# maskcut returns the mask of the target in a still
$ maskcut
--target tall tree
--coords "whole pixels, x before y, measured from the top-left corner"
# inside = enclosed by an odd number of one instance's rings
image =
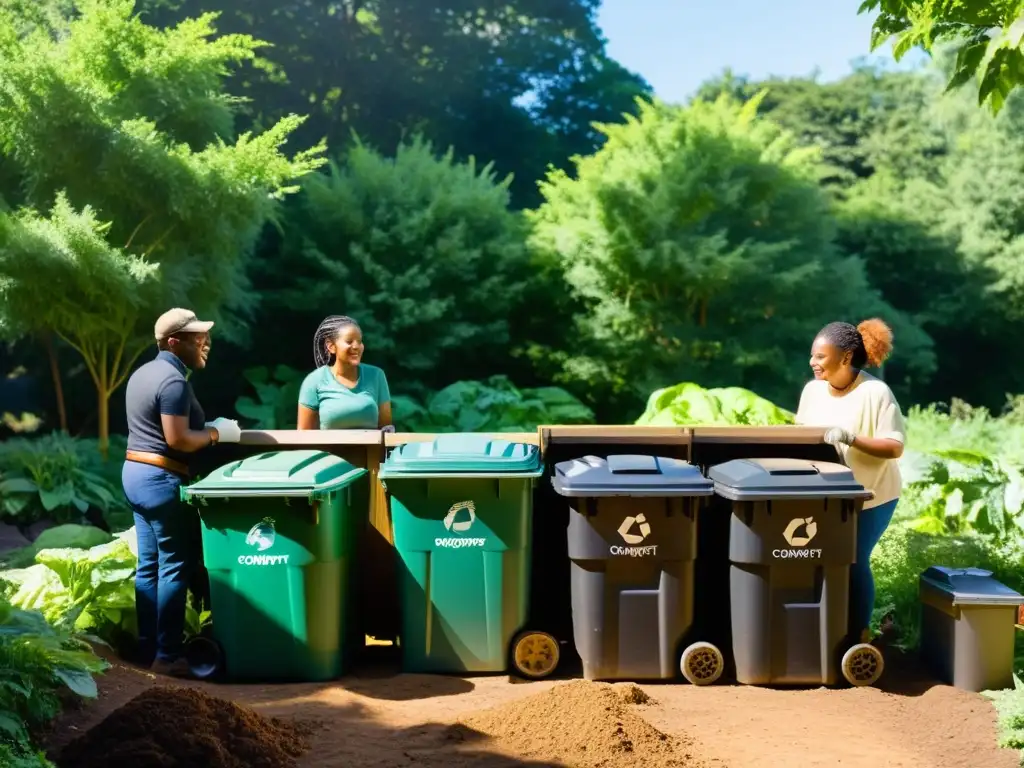
[[[353,131],[379,147],[394,147],[411,134],[420,133],[441,147],[454,146],[461,156],[494,163],[499,174],[514,173],[515,196],[528,203],[536,198],[535,182],[551,163],[562,165],[572,153],[593,151],[590,120],[613,120],[633,108],[633,96],[650,91],[643,79],[606,59],[605,43],[595,23],[598,0],[515,0],[499,3],[465,0],[287,0],[141,0],[146,18],[161,26],[207,10],[220,13],[218,25],[226,31],[250,34],[272,45],[261,52],[263,61],[240,75],[238,92],[250,99],[251,115],[257,126],[278,119],[282,114],[310,112],[310,119],[296,137],[309,143],[325,137],[336,152],[347,145]]]
[[[17,326],[22,316],[37,318],[82,353],[97,390],[101,445],[107,441],[109,399],[152,340],[152,318],[168,306],[185,305],[218,319],[228,335],[241,333],[254,302],[245,272],[252,245],[290,183],[321,165],[322,146],[287,158],[279,149],[303,120],[288,116],[260,135],[231,136],[233,100],[221,89],[230,65],[253,58],[256,42],[245,36],[216,36],[210,15],[160,31],[136,18],[132,0],[81,0],[67,33],[55,36],[43,28],[21,35],[12,16],[0,16],[0,150],[23,177],[23,211],[9,216],[0,245],[0,326]]]
[[[977,104],[987,104],[995,115],[1002,109],[1010,93],[1024,82],[1024,5],[1017,0],[872,0],[863,0],[859,13],[878,11],[873,27],[871,44],[873,50],[893,39],[893,57],[898,61],[909,51],[918,46],[929,52],[946,43],[952,43],[956,50],[956,63],[948,81],[948,89],[953,90],[977,78]]]
[[[820,171],[816,149],[796,147],[792,136],[772,122],[757,117],[759,98],[743,106],[724,96],[712,103],[697,101],[685,109],[645,103],[638,119],[602,127],[608,140],[599,152],[577,162],[577,179],[555,170],[543,185],[545,204],[531,217],[535,225],[534,244],[542,261],[558,264],[565,276],[565,291],[578,302],[574,349],[552,352],[562,380],[575,383],[596,382],[606,390],[596,396],[635,405],[651,389],[691,379],[707,385],[744,385],[784,403],[794,403],[803,379],[809,335],[828,320],[879,313],[896,323],[903,337],[902,353],[911,355],[930,342],[907,328],[902,316],[883,303],[868,284],[859,261],[839,256],[833,244],[833,227],[826,200],[816,184]]]

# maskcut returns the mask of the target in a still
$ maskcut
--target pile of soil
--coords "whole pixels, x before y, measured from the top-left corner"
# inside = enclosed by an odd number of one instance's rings
[[[59,768],[116,768],[122,766],[139,768],[291,768],[308,747],[309,728],[264,717],[253,710],[228,701],[212,697],[199,690],[187,688],[155,687],[137,696],[113,712],[93,728],[64,747],[57,762]]]
[[[463,718],[460,725],[493,737],[496,746],[513,754],[576,768],[644,768],[708,768],[712,765],[721,766],[719,762],[711,763],[698,756],[695,744],[682,737],[665,735],[633,711],[634,706],[655,703],[636,685],[614,685],[577,680],[555,686],[541,693]]]

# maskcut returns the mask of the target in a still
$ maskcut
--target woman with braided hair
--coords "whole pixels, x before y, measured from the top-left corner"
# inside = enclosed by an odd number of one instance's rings
[[[385,374],[380,368],[361,362],[364,349],[361,329],[355,320],[346,316],[329,316],[319,325],[314,338],[314,360],[317,368],[304,379],[300,389],[298,408],[298,426],[300,430],[323,429],[385,429],[392,424],[391,401],[389,387]]]
[[[797,414],[797,423],[828,428],[824,440],[836,448],[842,461],[850,468],[858,482],[875,495],[866,503],[858,520],[856,562],[851,570],[851,618],[855,629],[862,630],[862,641],[867,642],[875,592],[870,565],[871,553],[892,519],[901,491],[902,483],[897,460],[904,454],[905,424],[899,405],[885,382],[861,370],[866,366],[879,367],[892,351],[892,331],[881,319],[871,319],[856,325],[834,321],[819,332],[812,345],[810,365],[815,378],[804,387]]]

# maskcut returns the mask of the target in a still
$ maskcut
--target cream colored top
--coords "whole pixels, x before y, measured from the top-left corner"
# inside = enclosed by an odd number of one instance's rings
[[[882,381],[862,371],[847,391],[840,395],[833,395],[826,380],[809,381],[802,392],[796,419],[798,424],[820,427],[842,427],[861,437],[886,438],[905,443],[905,423],[899,406],[889,387]],[[871,508],[899,498],[902,486],[902,481],[897,460],[877,458],[841,443],[837,448],[844,463],[851,469],[857,482],[874,493],[874,498],[865,502],[864,509]]]

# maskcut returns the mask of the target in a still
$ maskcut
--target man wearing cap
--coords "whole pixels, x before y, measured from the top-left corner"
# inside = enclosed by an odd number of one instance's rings
[[[208,423],[188,380],[191,371],[204,369],[210,349],[210,332],[214,322],[200,321],[192,311],[175,307],[159,317],[154,327],[158,350],[156,358],[134,371],[126,386],[128,442],[122,478],[125,495],[133,511],[138,542],[138,563],[135,580],[140,659],[158,673],[187,677],[189,668],[183,656],[183,637],[188,583],[200,555],[194,533],[196,512],[180,501],[179,487],[190,478],[189,457],[193,453],[218,442],[238,442],[241,433],[236,421],[220,418]]]

